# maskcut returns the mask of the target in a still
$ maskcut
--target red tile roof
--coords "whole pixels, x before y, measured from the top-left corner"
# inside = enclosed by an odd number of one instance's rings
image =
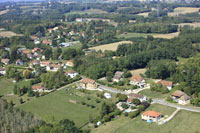
[[[173,84],[173,82],[169,81],[162,80],[157,83],[159,83],[163,85],[164,86],[172,86]]]
[[[141,114],[143,115],[153,117],[160,117],[158,116],[162,115],[162,113],[153,111],[147,111]]]
[[[81,80],[81,82],[86,83],[94,84],[95,82],[96,81],[91,79],[85,78]]]
[[[30,54],[31,52],[31,50],[26,50],[28,49],[24,50],[21,52],[24,54]]]
[[[131,81],[141,82],[143,79],[142,77],[138,75],[135,75],[131,77],[130,80]]]
[[[140,94],[135,93],[131,93],[127,96],[129,96],[129,98],[143,98],[145,96]]]
[[[185,93],[181,91],[178,90],[174,92],[171,94],[171,96],[180,97],[184,95]]]
[[[40,85],[34,85],[33,87],[32,85],[32,90],[37,90],[42,88],[42,86]]]

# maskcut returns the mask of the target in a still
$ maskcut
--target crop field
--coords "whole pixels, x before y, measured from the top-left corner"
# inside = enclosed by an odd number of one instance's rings
[[[47,122],[52,123],[57,122],[60,120],[67,118],[74,121],[77,126],[80,127],[87,123],[89,120],[89,115],[91,115],[95,118],[97,116],[98,116],[101,103],[96,104],[95,100],[97,99],[94,95],[85,93],[75,90],[68,92],[64,89],[57,91],[42,97],[36,98],[36,99],[26,103],[19,106],[18,107],[28,112],[30,112],[41,118]],[[81,102],[83,101],[88,104],[82,106]],[[76,103],[70,102],[70,100],[72,101],[76,101]],[[91,105],[95,105],[94,109],[93,107],[92,109]],[[88,97],[90,97],[89,101]]]
[[[180,14],[184,14],[198,12],[200,8],[188,7],[178,7],[174,9],[174,12],[172,12],[168,13],[168,16],[178,16]]]
[[[119,42],[118,42],[107,44],[94,47],[89,48],[89,49],[97,51],[100,50],[104,51],[107,50],[116,51],[118,46],[122,44],[128,44],[126,43],[131,44],[133,43],[130,41],[121,41]]]
[[[7,8],[6,10],[0,11],[0,15],[2,15],[8,12],[9,10]]]
[[[1,28],[0,31],[0,37],[6,37],[10,38],[8,37],[18,36],[22,36],[22,34],[17,34],[11,31],[6,31]]]
[[[167,39],[171,39],[175,37],[178,37],[179,36],[179,32],[174,32],[176,33],[163,34],[156,34],[152,36],[155,38],[160,38]]]

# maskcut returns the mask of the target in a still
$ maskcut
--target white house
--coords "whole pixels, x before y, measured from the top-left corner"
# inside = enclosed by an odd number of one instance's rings
[[[130,84],[138,86],[141,88],[145,86],[145,84],[146,84],[144,79],[142,79],[144,78],[138,75],[135,75],[131,77],[130,80]]]
[[[55,72],[59,70],[61,67],[61,65],[57,64],[51,64],[47,66],[46,65],[46,70],[49,71],[55,71]]]
[[[70,71],[66,72],[65,71],[65,75],[71,77],[69,78],[73,78],[77,76],[79,74],[73,70]]]
[[[62,47],[70,47],[72,45],[69,43],[63,42],[59,44],[61,48]]]
[[[0,68],[0,75],[5,75],[6,73],[5,68],[1,67]]]
[[[142,120],[144,120],[148,122],[158,122],[162,117],[162,113],[153,111],[147,111],[143,113],[142,113],[141,117],[142,115]]]
[[[143,102],[147,101],[147,97],[141,94],[134,93],[130,93],[128,96],[128,98],[127,102],[132,102],[133,99],[137,99],[141,101],[142,102]]]
[[[174,84],[170,81],[160,80],[162,81],[157,82],[163,85],[164,86],[166,86],[169,91],[172,89],[173,85]]]
[[[104,97],[107,99],[111,98],[112,97],[110,93],[104,93]]]

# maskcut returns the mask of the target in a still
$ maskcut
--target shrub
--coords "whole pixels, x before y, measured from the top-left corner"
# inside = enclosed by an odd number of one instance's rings
[[[138,110],[135,111],[130,113],[129,116],[131,118],[133,118],[139,115],[140,111]]]
[[[126,113],[125,111],[124,116],[127,117],[128,115],[127,111]]]

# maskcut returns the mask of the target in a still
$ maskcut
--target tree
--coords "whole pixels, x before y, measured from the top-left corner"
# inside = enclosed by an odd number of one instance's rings
[[[131,112],[129,115],[130,118],[133,118],[139,115],[140,113],[140,111],[138,110]]]
[[[22,103],[23,105],[23,99],[21,97],[19,101],[21,105]]]
[[[123,102],[127,101],[128,97],[127,96],[123,94],[119,94],[118,99],[119,102]]]
[[[138,99],[134,99],[133,98],[132,103],[136,105],[136,106],[141,104],[140,100]]]

